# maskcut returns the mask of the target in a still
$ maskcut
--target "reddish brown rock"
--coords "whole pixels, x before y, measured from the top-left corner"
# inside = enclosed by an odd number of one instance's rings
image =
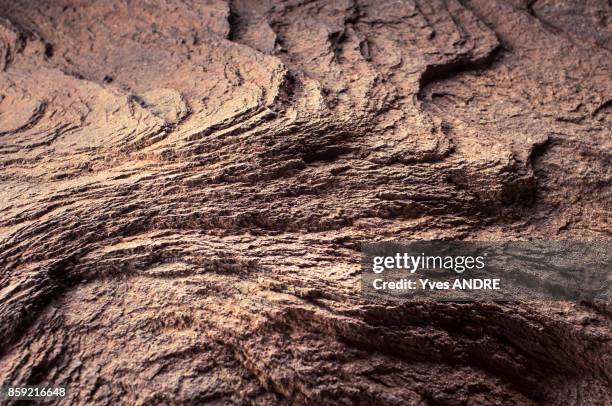
[[[605,1],[438,0],[432,1],[207,1],[149,0],[130,1],[0,0],[0,383],[68,385],[72,404],[206,403],[271,404],[610,404],[612,365],[610,306],[606,303],[440,304],[373,305],[360,297],[360,243],[396,239],[610,239],[611,68],[611,6]]]

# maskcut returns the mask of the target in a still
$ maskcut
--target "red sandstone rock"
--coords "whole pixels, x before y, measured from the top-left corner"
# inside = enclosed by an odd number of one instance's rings
[[[610,404],[612,335],[609,304],[538,303],[510,304],[369,304],[359,294],[359,247],[362,242],[398,239],[609,239],[612,88],[610,5],[605,1],[438,0],[430,1],[207,1],[149,0],[130,1],[0,0],[0,383],[67,385],[74,404],[212,403],[265,404]]]

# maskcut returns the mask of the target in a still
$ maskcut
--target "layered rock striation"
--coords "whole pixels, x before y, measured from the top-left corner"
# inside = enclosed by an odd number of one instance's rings
[[[360,244],[378,240],[441,239],[496,240],[610,238],[612,117],[611,7],[606,1],[509,0],[303,1],[53,0],[0,0],[0,383],[68,385],[71,402],[79,404],[210,403],[265,404],[606,404],[612,402],[612,316],[607,303],[368,303],[360,294]]]

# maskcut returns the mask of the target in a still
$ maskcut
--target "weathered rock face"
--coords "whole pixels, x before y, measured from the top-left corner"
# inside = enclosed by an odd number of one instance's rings
[[[72,403],[217,403],[532,404],[609,404],[612,400],[612,324],[609,304],[536,303],[512,304],[370,304],[359,296],[359,247],[362,242],[392,239],[609,239],[612,90],[612,9],[607,1],[533,1],[451,0],[270,2],[249,0],[184,2],[176,0],[2,0],[0,8],[0,383],[68,385]]]

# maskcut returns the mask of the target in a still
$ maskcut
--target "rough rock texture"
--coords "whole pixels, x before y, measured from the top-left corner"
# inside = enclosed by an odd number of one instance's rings
[[[610,404],[612,400],[612,313],[607,303],[439,304],[371,304],[360,298],[359,258],[361,242],[394,239],[611,239],[612,8],[607,0],[405,0],[272,1],[86,0],[0,0],[0,383],[69,385],[71,403],[81,404],[203,403],[290,404]]]

